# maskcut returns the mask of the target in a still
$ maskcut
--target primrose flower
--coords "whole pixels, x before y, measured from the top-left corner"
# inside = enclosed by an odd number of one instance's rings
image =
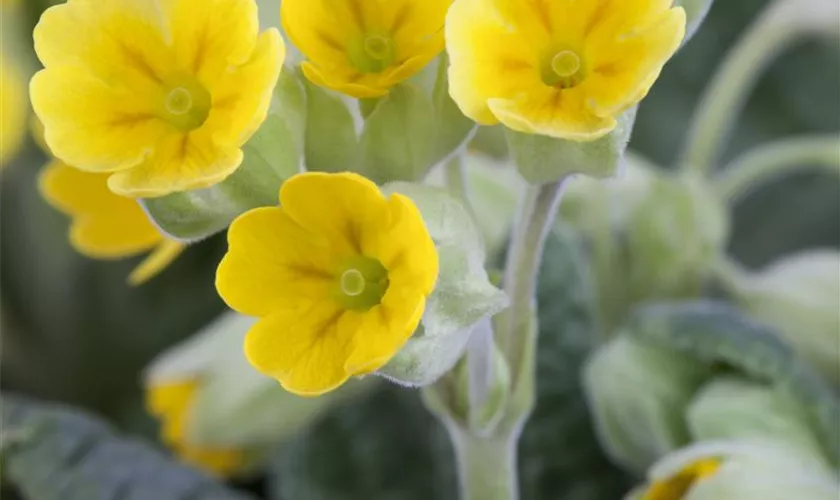
[[[19,151],[24,141],[26,130],[27,110],[25,80],[16,66],[0,53],[0,166],[6,165]]]
[[[689,464],[681,470],[667,478],[660,479],[654,482],[648,488],[640,500],[680,500],[687,497],[687,494],[696,483],[715,474],[720,467],[721,461],[715,458],[706,458]]]
[[[240,313],[260,318],[246,335],[245,356],[259,371],[278,380],[286,390],[299,395],[317,395],[333,390],[352,376],[375,372],[391,359],[416,330],[438,275],[438,253],[416,205],[400,193],[386,198],[372,182],[355,174],[302,173],[287,180],[280,189],[280,207],[264,207],[247,212],[233,222],[228,233],[229,250],[217,270],[216,287],[227,304]]]
[[[34,32],[35,49],[45,68],[33,77],[30,88],[34,110],[44,124],[46,141],[55,156],[78,169],[109,174],[108,187],[117,194],[135,197],[156,197],[179,191],[209,187],[229,176],[243,160],[242,146],[264,121],[285,53],[281,38],[275,29],[259,34],[255,0],[71,0],[45,11]]]
[[[190,445],[186,439],[192,405],[198,385],[196,380],[184,380],[148,386],[146,396],[146,403],[150,412],[161,420],[161,438],[184,462],[198,467],[220,477],[231,476],[244,467],[247,462],[246,452],[240,450],[209,448]]]
[[[686,17],[682,8],[672,8],[672,0],[457,0],[449,11],[446,22],[446,40],[450,63],[449,78],[451,96],[465,114],[481,124],[502,123],[513,130],[577,141],[590,141],[606,135],[617,126],[616,117],[642,99],[657,78],[662,67],[678,48],[684,36]]]
[[[283,26],[291,41],[309,60],[301,65],[305,76],[314,83],[359,98],[370,98],[386,94],[391,87],[415,74],[444,50],[444,36],[443,29],[446,13],[453,0],[284,0],[281,5]]]
[[[129,282],[134,285],[140,284],[156,275],[173,261],[186,248],[182,243],[165,238],[150,221],[137,201],[114,194],[107,188],[108,174],[84,172],[70,167],[57,160],[52,160],[41,173],[40,186],[43,197],[54,207],[72,218],[69,236],[72,246],[82,254],[95,259],[118,259],[149,251],[153,252],[129,275]]]

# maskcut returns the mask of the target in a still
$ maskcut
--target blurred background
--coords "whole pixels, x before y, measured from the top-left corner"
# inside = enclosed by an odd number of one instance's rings
[[[171,267],[142,287],[128,287],[125,278],[140,259],[116,262],[92,261],[75,253],[67,241],[68,219],[45,204],[37,192],[36,177],[47,159],[30,137],[23,148],[3,169],[0,192],[0,319],[2,326],[1,390],[81,407],[100,416],[127,433],[156,440],[157,424],[144,410],[141,371],[158,353],[186,338],[216,317],[224,308],[213,287],[215,267],[226,249],[223,235],[190,247]],[[805,133],[836,133],[840,126],[840,50],[834,42],[812,41],[799,44],[774,63],[753,93],[724,152],[725,161],[767,140]],[[717,1],[700,33],[671,61],[640,110],[630,149],[666,167],[674,163],[700,95],[725,53],[767,2],[761,0]],[[731,254],[751,269],[759,267],[797,249],[840,246],[840,183],[824,174],[803,172],[773,183],[745,199],[735,208]],[[38,67],[31,48],[31,30],[49,0],[2,1],[2,52],[29,75]],[[388,407],[393,389],[371,397],[395,413],[381,416],[393,426],[411,411],[421,411],[414,395]],[[279,0],[259,0],[263,25],[278,25]],[[419,472],[449,467],[418,451]],[[320,444],[340,453],[347,444],[338,439]],[[246,484],[254,492],[267,486],[259,481]],[[389,430],[409,441],[406,428]],[[395,493],[388,498],[425,498]],[[552,498],[547,493],[526,498]],[[441,480],[449,489],[452,477]],[[436,425],[424,420],[423,427]]]

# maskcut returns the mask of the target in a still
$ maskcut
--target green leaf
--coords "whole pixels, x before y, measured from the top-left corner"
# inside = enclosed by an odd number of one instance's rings
[[[523,433],[519,452],[521,500],[597,500],[619,498],[630,486],[629,479],[606,459],[597,443],[580,387],[580,367],[590,348],[594,333],[591,290],[576,239],[567,231],[555,231],[550,237],[541,273],[540,298],[541,335],[537,352],[539,377],[537,406]],[[389,385],[365,398],[349,403],[315,424],[307,433],[284,445],[276,465],[272,498],[319,500],[365,500],[380,498],[454,500],[458,498],[452,451],[445,429],[421,406],[417,392]]]
[[[701,26],[713,4],[715,0],[677,0],[674,5],[684,8],[686,15],[686,29],[683,44],[687,43],[694,35]]]
[[[422,179],[434,163],[435,148],[437,143],[435,113],[431,98],[421,89],[406,82],[393,87],[388,95],[380,99],[376,107],[367,118],[361,137],[361,145],[364,157],[361,173],[379,184],[390,181],[416,181]]]
[[[168,459],[147,444],[118,435],[104,423],[82,412],[57,405],[42,403],[19,397],[4,395],[2,399],[2,416],[3,424],[2,444],[3,476],[27,498],[42,500],[87,500],[119,498],[129,500],[169,499],[174,500],[246,500],[250,497],[225,488],[202,473]]]
[[[520,173],[529,183],[536,184],[553,182],[577,173],[600,178],[612,177],[619,171],[635,120],[636,107],[630,109],[620,116],[615,130],[602,138],[589,142],[579,142],[532,134],[528,134],[507,129],[508,144],[515,164]]]
[[[163,197],[140,200],[141,204],[151,218],[162,231],[175,239],[186,241],[200,240],[223,230],[239,215],[248,210],[262,206],[272,206],[278,203],[279,188],[284,180],[300,171],[304,145],[303,136],[306,100],[301,84],[290,70],[284,69],[275,89],[268,115],[258,130],[243,147],[244,160],[236,171],[220,183],[205,189],[171,194]]]
[[[736,310],[723,304],[710,302],[661,304],[644,307],[636,312],[629,322],[628,329],[637,338],[687,354],[708,364],[726,364],[739,370],[753,379],[771,383],[780,390],[799,401],[819,436],[825,455],[836,465],[840,457],[840,427],[836,426],[840,418],[840,398],[832,389],[810,366],[782,341],[772,328],[749,320]]]

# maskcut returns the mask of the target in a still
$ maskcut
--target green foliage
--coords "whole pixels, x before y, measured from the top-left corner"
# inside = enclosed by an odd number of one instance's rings
[[[799,402],[817,433],[825,455],[836,465],[840,459],[840,428],[836,425],[840,418],[840,397],[814,370],[787,345],[780,340],[773,329],[748,319],[736,310],[723,304],[704,302],[651,305],[638,310],[629,323],[628,330],[635,337],[653,344],[668,347],[711,365],[724,366],[735,369],[756,380],[770,383]]]
[[[119,436],[104,422],[78,411],[14,396],[3,395],[1,403],[3,426],[1,448],[4,481],[8,481],[26,498],[41,500],[104,500],[118,498],[128,500],[249,500],[249,496],[236,493],[223,487],[204,474],[172,461],[146,444]]]
[[[580,387],[580,367],[591,346],[593,330],[591,295],[577,242],[569,231],[555,231],[549,240],[541,273],[540,300],[541,333],[538,350],[538,391],[537,406],[523,433],[519,451],[521,494],[523,500],[553,500],[559,498],[574,500],[615,500],[630,487],[626,476],[609,463],[597,445]],[[389,386],[362,399],[349,403],[318,422],[307,432],[283,447],[275,467],[274,498],[348,500],[382,498],[450,500],[456,498],[456,482],[452,451],[446,431],[423,407],[416,392]]]

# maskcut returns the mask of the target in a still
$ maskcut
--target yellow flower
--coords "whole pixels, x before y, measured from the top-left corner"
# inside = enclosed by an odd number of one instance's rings
[[[77,251],[92,258],[101,259],[119,259],[152,250],[151,254],[129,275],[129,282],[134,285],[141,284],[157,274],[174,260],[184,249],[184,244],[164,237],[150,221],[137,201],[114,194],[107,187],[108,174],[83,172],[68,166],[54,159],[41,173],[40,182],[41,193],[52,206],[71,217],[70,242]]]
[[[185,462],[222,477],[233,475],[244,467],[248,458],[245,452],[240,450],[209,448],[190,445],[186,438],[192,404],[199,383],[195,379],[148,386],[146,396],[148,410],[161,420],[161,439]]]
[[[30,89],[34,109],[45,126],[46,141],[56,156],[76,168],[92,172],[109,172],[108,186],[115,193],[134,197],[153,197],[184,190],[208,187],[224,179],[242,163],[242,146],[264,120],[285,53],[279,33],[274,29],[259,35],[255,0],[71,0],[46,10],[34,32],[35,49],[45,68],[34,76]]]
[[[284,0],[281,5],[283,27],[291,40],[310,60],[302,64],[302,69],[307,78],[316,84],[359,98],[366,98],[384,95],[395,85],[416,73],[441,53],[444,47],[443,28],[446,12],[453,0]]]
[[[25,82],[23,76],[15,65],[0,53],[0,166],[6,165],[19,151],[25,138],[28,109],[26,98]]]
[[[449,12],[446,23],[447,48],[451,63],[449,74],[451,95],[464,113],[481,124],[502,123],[513,130],[578,141],[589,141],[604,136],[616,127],[616,117],[644,97],[658,76],[663,65],[679,47],[685,31],[685,14],[682,8],[672,8],[672,0],[457,0]]]
[[[333,390],[352,376],[374,372],[391,359],[415,331],[423,314],[426,299],[434,287],[438,271],[438,254],[416,205],[398,193],[386,198],[373,183],[355,174],[304,173],[287,180],[280,189],[280,207],[257,208],[235,219],[228,232],[229,250],[217,270],[216,287],[227,304],[240,313],[260,318],[246,336],[245,355],[259,371],[277,379],[287,391],[300,395],[317,395]]]
[[[710,458],[697,461],[689,465],[671,477],[654,482],[646,491],[640,500],[682,500],[697,482],[713,475],[717,472],[721,464],[719,459]]]

